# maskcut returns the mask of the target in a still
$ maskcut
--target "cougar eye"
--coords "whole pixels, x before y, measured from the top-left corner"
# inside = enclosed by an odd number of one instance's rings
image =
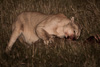
[[[74,32],[75,34],[75,29]]]

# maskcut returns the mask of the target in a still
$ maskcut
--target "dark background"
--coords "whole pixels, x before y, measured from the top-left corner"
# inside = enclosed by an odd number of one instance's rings
[[[99,67],[100,65],[100,43],[96,43],[95,39],[89,42],[83,42],[90,36],[94,36],[97,34],[99,34],[100,36],[100,0],[0,0],[0,39],[0,67]],[[12,32],[11,29],[12,24],[15,19],[19,14],[23,12],[24,11],[36,11],[41,12],[47,14],[54,14],[61,13],[65,14],[68,18],[71,18],[73,16],[75,17],[75,21],[82,27],[82,32],[80,37],[79,40],[75,41],[70,41],[63,39],[55,38],[55,43],[50,44],[47,46],[48,45],[44,45],[43,41],[41,40],[36,43],[35,42],[34,49],[35,51],[33,55],[33,51],[32,44],[30,48],[28,48],[23,44],[18,41],[20,40],[17,40],[13,47],[11,52],[9,54],[5,54],[5,49],[8,43]],[[33,56],[34,54],[34,58]]]

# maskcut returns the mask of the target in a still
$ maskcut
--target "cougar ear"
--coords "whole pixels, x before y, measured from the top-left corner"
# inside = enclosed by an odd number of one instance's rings
[[[74,22],[74,17],[72,17],[71,20],[71,22],[75,23]]]

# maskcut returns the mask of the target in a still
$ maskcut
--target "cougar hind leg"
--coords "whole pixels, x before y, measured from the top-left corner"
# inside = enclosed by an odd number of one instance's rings
[[[17,39],[21,34],[21,30],[17,28],[14,29],[16,30],[13,30],[10,40],[6,48],[6,52],[9,52],[11,49],[13,45]]]

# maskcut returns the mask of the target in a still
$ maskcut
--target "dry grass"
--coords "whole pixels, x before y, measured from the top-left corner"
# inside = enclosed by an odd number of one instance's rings
[[[1,11],[0,17],[1,21],[0,22],[0,59],[0,67],[99,67],[100,65],[100,44],[94,43],[93,44],[87,43],[84,44],[83,41],[88,37],[91,35],[98,34],[100,34],[100,1],[98,0],[60,0],[0,0],[0,13]],[[69,41],[62,39],[60,39],[56,38],[55,41],[56,39],[55,43],[48,45],[50,46],[45,46],[42,41],[35,43],[34,48],[35,46],[35,52],[34,57],[32,57],[33,49],[32,47],[28,48],[27,48],[17,40],[12,49],[12,50],[9,55],[6,55],[4,52],[11,35],[11,26],[14,20],[17,16],[19,14],[24,11],[37,11],[42,12],[46,14],[50,14],[63,13],[69,18],[73,16],[75,16],[75,21],[79,24],[80,24],[83,29],[82,32],[80,39],[74,42]]]

